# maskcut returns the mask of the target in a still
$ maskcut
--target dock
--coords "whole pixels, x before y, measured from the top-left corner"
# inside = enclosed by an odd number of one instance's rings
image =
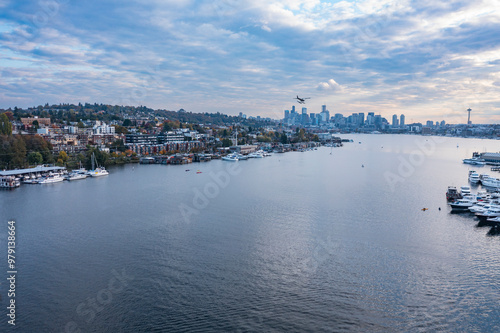
[[[36,166],[38,167],[24,169],[8,170],[4,170],[0,171],[0,176],[13,176],[17,178],[22,178],[29,175],[30,176],[34,174],[44,174],[52,172],[60,172],[66,170],[66,168],[64,167],[52,166]]]

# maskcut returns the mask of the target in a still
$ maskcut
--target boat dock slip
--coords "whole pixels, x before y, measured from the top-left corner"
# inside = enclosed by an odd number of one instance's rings
[[[491,171],[500,171],[500,166],[493,166],[495,167],[491,167]]]
[[[62,171],[67,169],[64,167],[51,166],[51,167],[42,166],[38,166],[34,168],[22,169],[4,171],[0,171],[0,176],[11,176],[22,177],[22,176],[31,174],[36,173],[42,173],[57,172]]]

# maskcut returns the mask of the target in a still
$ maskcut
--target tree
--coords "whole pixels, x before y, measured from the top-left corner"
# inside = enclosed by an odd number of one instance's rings
[[[5,113],[2,113],[0,116],[0,134],[6,135],[10,136],[12,133],[12,125],[8,117]]]
[[[58,157],[58,163],[60,159],[63,163],[66,163],[68,159],[69,158],[67,153],[64,151],[60,151]]]
[[[39,123],[38,120],[34,120],[32,123],[32,125],[35,132],[39,127]]]
[[[115,133],[118,134],[128,134],[128,129],[126,127],[118,125],[113,125],[115,128]]]
[[[77,125],[78,128],[83,129],[85,126],[82,121],[79,121]]]
[[[28,161],[29,165],[37,165],[42,164],[43,160],[43,157],[41,153],[37,152],[32,152],[28,154]]]
[[[224,147],[230,147],[232,145],[232,141],[230,139],[226,138],[225,137],[222,141],[223,148]]]
[[[122,125],[122,126],[127,127],[132,126],[132,121],[129,119],[125,119]]]
[[[280,142],[283,144],[287,144],[288,142],[288,138],[286,134],[284,133],[282,133],[280,138]]]

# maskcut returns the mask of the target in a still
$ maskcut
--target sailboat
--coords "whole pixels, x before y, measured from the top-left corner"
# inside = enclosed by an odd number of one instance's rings
[[[92,153],[91,161],[92,163],[92,169],[87,172],[88,175],[92,177],[96,177],[108,175],[110,173],[103,167],[99,167],[96,160],[95,155],[95,153]],[[95,164],[97,166],[94,168]]]

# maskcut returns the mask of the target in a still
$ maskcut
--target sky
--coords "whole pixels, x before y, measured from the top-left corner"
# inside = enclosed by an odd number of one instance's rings
[[[220,112],[236,116],[240,112],[252,116],[283,118],[284,109],[308,107],[308,113],[319,113],[323,104],[332,114],[341,113],[345,116],[359,112],[373,112],[389,119],[395,114],[406,114],[406,123],[444,120],[448,123],[465,123],[469,107],[473,123],[500,123],[500,0],[461,1],[397,0],[322,1],[318,0],[210,0],[119,0],[82,1],[70,0],[0,0],[0,108],[35,106],[45,104],[89,102],[117,105],[143,105],[156,109],[177,110],[181,108],[193,112]],[[301,106],[293,99],[297,96],[312,98]]]

